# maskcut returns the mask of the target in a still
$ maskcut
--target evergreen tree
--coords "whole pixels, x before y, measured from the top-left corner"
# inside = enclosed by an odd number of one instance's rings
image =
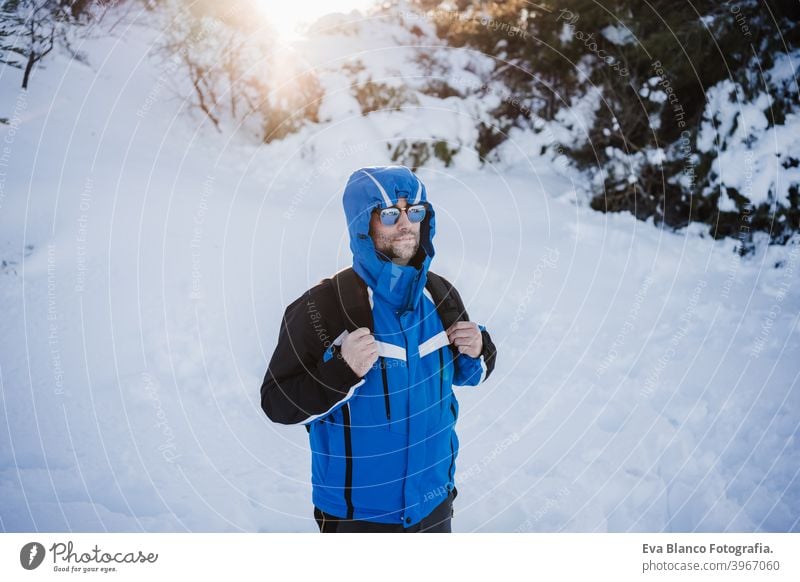
[[[730,79],[738,100],[747,102],[766,92],[772,100],[766,113],[770,127],[783,122],[789,113],[800,112],[797,85],[764,77],[779,55],[793,52],[800,46],[800,3],[788,0],[693,1],[682,4],[671,0],[608,0],[600,4],[592,0],[544,0],[533,3],[522,0],[439,2],[432,0],[416,0],[415,5],[435,15],[438,35],[453,46],[473,48],[498,59],[489,82],[501,84],[529,108],[514,107],[508,99],[493,111],[493,123],[480,125],[479,153],[484,157],[505,140],[510,127],[540,128],[543,121],[552,121],[586,96],[598,95],[598,106],[584,137],[565,149],[575,166],[586,173],[593,185],[591,206],[602,211],[630,211],[642,220],[652,217],[657,222],[678,228],[694,220],[708,223],[714,236],[737,236],[742,213],[751,213],[750,229],[769,232],[775,241],[785,240],[788,233],[799,231],[798,184],[790,184],[784,204],[764,204],[750,210],[748,197],[724,185],[714,167],[715,159],[732,143],[726,135],[711,151],[697,142],[702,124],[716,123],[716,114],[708,109],[707,90]],[[720,209],[719,200],[723,193],[736,203],[736,211]],[[790,169],[798,158],[787,154],[782,163]]]

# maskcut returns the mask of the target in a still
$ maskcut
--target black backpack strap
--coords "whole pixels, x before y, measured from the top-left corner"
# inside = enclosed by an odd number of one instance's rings
[[[335,274],[331,279],[331,285],[336,296],[336,303],[339,309],[344,327],[351,332],[360,327],[366,327],[373,331],[374,323],[366,284],[350,266]]]
[[[426,287],[431,294],[438,313],[446,330],[454,323],[458,321],[469,321],[469,317],[461,299],[458,293],[450,282],[442,277],[430,271],[427,274]]]
[[[366,327],[373,331],[374,323],[366,284],[350,266],[338,272],[330,279],[332,288],[336,296],[336,303],[339,309],[343,324],[348,331],[352,331],[360,327]],[[426,286],[432,297],[445,330],[458,321],[469,321],[469,316],[457,291],[448,280],[428,270]]]
[[[443,277],[429,271],[426,286],[431,295],[446,331],[455,321],[469,321],[469,317],[459,294],[453,285]],[[495,366],[496,354],[496,349],[488,332],[484,330],[482,336],[484,345],[482,354],[486,367],[486,380],[491,374]],[[460,354],[455,346],[450,344],[450,348],[455,358],[459,358]]]

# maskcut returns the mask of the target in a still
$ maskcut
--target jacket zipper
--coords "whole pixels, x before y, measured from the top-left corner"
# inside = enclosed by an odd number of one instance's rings
[[[444,404],[443,401],[443,387],[444,365],[443,352],[443,348],[439,348],[439,353],[440,375],[439,373],[440,381],[440,415]]]
[[[390,404],[390,400],[388,388],[387,374],[386,369],[386,363],[385,358],[381,357],[381,365],[383,386],[386,415],[387,420],[391,419],[390,409],[391,410]]]
[[[342,419],[344,442],[345,462],[344,497],[347,508],[347,519],[353,519],[354,511],[354,507],[352,501],[353,461],[351,434],[350,423],[351,425],[350,405],[348,401],[342,408]]]
[[[451,401],[450,407],[453,417],[454,424],[451,433],[450,437],[451,459],[451,463],[448,472],[450,482],[453,482],[454,476],[454,468],[455,454],[453,444],[453,438],[452,436],[455,430],[456,413],[454,403]]]
[[[398,319],[399,326],[402,332],[403,342],[403,346],[407,354],[408,352],[408,342],[403,325],[401,312],[397,311]],[[406,371],[407,377],[406,386],[410,386],[410,369],[409,362],[406,362]],[[407,308],[404,313],[409,311],[411,307],[410,300]],[[407,422],[403,419],[400,419],[400,422]]]

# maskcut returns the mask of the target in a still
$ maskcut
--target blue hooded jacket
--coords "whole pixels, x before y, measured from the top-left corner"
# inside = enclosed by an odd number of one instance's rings
[[[412,526],[428,515],[454,489],[455,464],[459,446],[455,428],[459,405],[451,386],[477,385],[488,377],[494,366],[494,347],[484,327],[480,325],[485,349],[476,359],[460,353],[455,358],[431,295],[425,287],[429,266],[434,255],[435,213],[431,204],[420,227],[420,250],[407,266],[394,264],[376,250],[368,231],[372,210],[394,206],[402,196],[409,205],[428,201],[424,184],[407,168],[402,166],[360,168],[349,177],[343,199],[353,255],[353,269],[367,285],[379,358],[363,378],[359,378],[336,353],[348,332],[343,329],[327,329],[329,322],[319,320],[313,325],[331,337],[319,362],[313,350],[308,350],[303,386],[291,384],[301,377],[286,365],[286,351],[279,358],[280,340],[262,388],[262,407],[274,421],[302,423],[308,425],[312,459],[313,504],[324,512],[344,518]],[[337,388],[336,394],[319,405],[303,398],[321,386]],[[296,302],[287,309],[286,328],[296,327],[297,311]],[[288,400],[292,400],[292,412],[282,415],[275,411]],[[313,388],[308,382],[308,375],[316,378]],[[301,340],[294,340],[293,352]],[[309,335],[306,344],[315,341]]]

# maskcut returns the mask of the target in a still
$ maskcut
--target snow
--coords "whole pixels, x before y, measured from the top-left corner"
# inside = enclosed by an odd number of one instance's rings
[[[277,338],[283,308],[311,285],[350,262],[341,198],[346,177],[359,166],[389,163],[386,144],[403,136],[471,143],[475,102],[421,102],[417,108],[361,116],[346,92],[325,96],[326,122],[259,148],[246,135],[217,133],[184,110],[185,103],[160,90],[159,69],[147,53],[155,33],[134,26],[119,39],[96,40],[86,47],[96,71],[58,56],[33,76],[29,93],[19,98],[19,72],[2,69],[3,117],[22,100],[0,198],[2,329],[0,336],[0,391],[3,407],[0,447],[0,526],[7,531],[316,531],[310,504],[310,457],[305,429],[271,424],[260,409],[259,387]],[[713,241],[694,224],[675,235],[624,214],[600,214],[577,202],[580,185],[532,146],[572,139],[584,132],[597,103],[585,103],[547,133],[518,132],[504,147],[504,162],[481,167],[463,154],[452,168],[426,167],[419,172],[437,209],[437,255],[432,268],[456,283],[474,320],[487,325],[499,350],[498,367],[486,385],[456,389],[461,406],[455,531],[799,531],[798,388],[800,241],[782,248],[760,244],[755,255],[742,260],[733,240]],[[360,38],[317,37],[308,59],[332,58],[327,75],[362,47]],[[376,79],[386,74],[377,61],[409,71],[408,50],[375,45],[384,55],[366,63]]]
[[[728,195],[726,190],[723,190],[720,194],[717,205],[719,210],[722,212],[737,212],[737,207],[734,200]]]
[[[762,204],[790,206],[789,197],[792,187],[800,187],[800,168],[796,164],[800,147],[800,118],[794,113],[788,113],[782,123],[772,125],[767,117],[772,115],[773,96],[762,91],[751,100],[744,99],[740,85],[728,79],[710,88],[707,93],[708,101],[697,140],[698,150],[705,152],[716,152],[712,167],[714,178],[707,191],[716,191],[722,186],[736,189],[755,206]],[[767,75],[776,86],[793,82],[790,55],[782,55]],[[794,59],[800,54],[795,50]]]
[[[574,36],[574,25],[569,24],[565,22],[562,26],[561,30],[559,34],[559,39],[563,44],[567,44],[571,42]]]
[[[601,34],[608,40],[613,43],[619,45],[625,45],[635,43],[636,39],[635,35],[624,25],[621,24],[616,26],[610,25],[607,26],[601,30]]]

